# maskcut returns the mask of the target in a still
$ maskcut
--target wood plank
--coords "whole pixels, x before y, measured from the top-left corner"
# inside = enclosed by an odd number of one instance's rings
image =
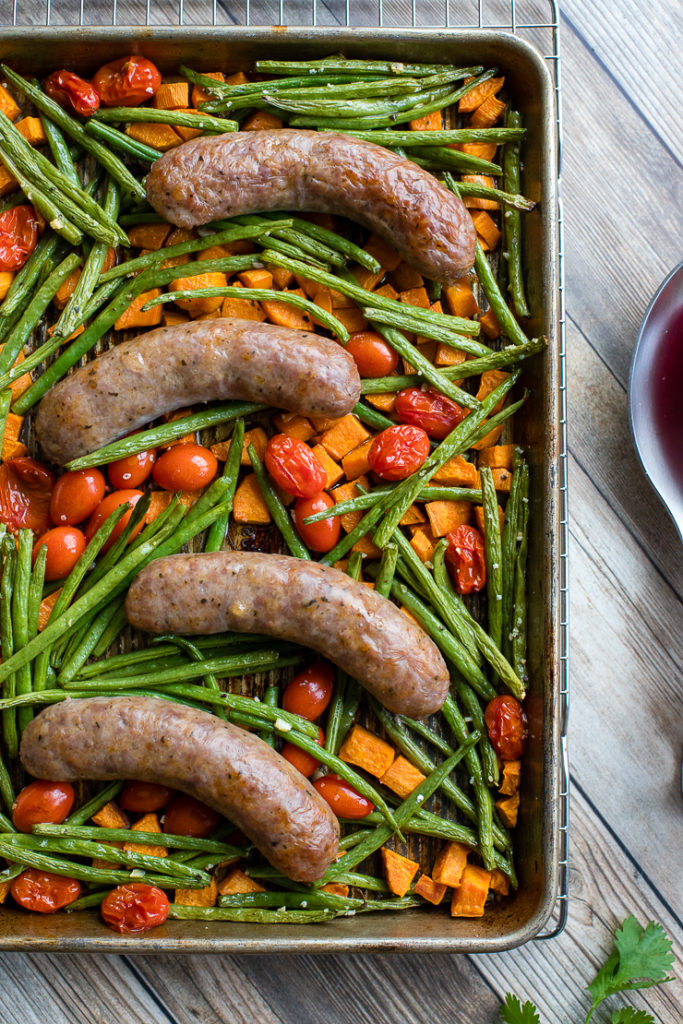
[[[652,919],[660,922],[672,940],[678,965],[683,957],[680,926],[610,835],[602,822],[575,790],[572,801],[572,835],[569,924],[562,936],[550,942],[533,942],[516,950],[494,955],[479,955],[471,958],[503,998],[507,991],[535,1002],[544,1022],[582,1021],[591,1002],[584,990],[611,951],[614,928],[632,912],[643,926]],[[678,966],[676,982],[639,992],[629,993],[628,1000],[634,1006],[649,1010],[660,1024],[678,1024],[683,1003],[683,980]],[[609,1003],[610,1010],[625,1003],[615,999]]]

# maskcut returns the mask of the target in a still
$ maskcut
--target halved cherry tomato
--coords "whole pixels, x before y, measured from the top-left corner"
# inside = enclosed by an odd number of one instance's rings
[[[282,699],[282,706],[284,710],[298,715],[310,721],[314,720],[324,713],[331,699],[334,687],[334,668],[329,662],[319,661],[314,663],[297,674],[286,687]]]
[[[67,782],[36,780],[23,788],[16,797],[12,809],[12,819],[15,826],[21,832],[30,833],[34,824],[43,823],[60,824],[66,819],[74,803],[75,795],[72,785]]]
[[[487,705],[484,716],[490,740],[495,751],[505,760],[515,760],[521,758],[525,751],[528,734],[528,724],[526,715],[520,702],[511,695],[501,695],[491,700]]]
[[[215,476],[218,464],[216,458],[210,450],[200,445],[189,443],[175,445],[166,451],[155,464],[152,471],[153,478],[161,488],[171,491],[195,491],[207,485]]]
[[[297,438],[281,433],[269,439],[265,454],[265,465],[272,478],[287,494],[300,498],[311,498],[319,493],[324,488],[327,478],[326,471],[313,453],[310,447]]]
[[[108,465],[107,471],[111,484],[116,488],[136,488],[146,481],[152,472],[156,459],[156,450],[150,449],[115,461]]]
[[[366,332],[359,332],[352,334],[344,349],[353,357],[361,377],[366,378],[373,378],[391,375],[398,365],[398,355],[378,333],[370,331]]]
[[[52,581],[62,579],[69,574],[85,549],[86,543],[84,534],[77,527],[61,526],[49,530],[40,537],[33,549],[33,556],[34,562],[42,545],[47,546],[47,555],[45,569],[45,581]]]
[[[486,583],[486,569],[484,540],[478,530],[466,525],[461,525],[447,535],[448,547],[445,554],[445,558],[455,585],[459,593],[466,594],[480,591]]]
[[[310,754],[290,742],[286,742],[283,746],[281,752],[282,756],[303,775],[307,778],[311,777],[320,765],[320,761]],[[321,747],[324,745],[325,737],[322,729],[319,729],[317,741]]]
[[[5,523],[10,531],[15,533],[22,528],[30,528],[37,534],[42,534],[50,527],[49,508],[54,481],[54,476],[48,468],[31,458],[22,457],[9,460],[0,466],[0,522]]]
[[[21,873],[12,883],[11,893],[15,901],[23,908],[37,913],[53,913],[75,901],[81,894],[81,883],[75,879],[30,868]]]
[[[364,818],[373,811],[374,805],[367,799],[355,790],[355,788],[335,774],[328,774],[313,782],[313,786],[333,810],[337,817],[355,819]]]
[[[106,483],[103,473],[97,467],[83,470],[66,472],[56,481],[50,502],[50,515],[55,525],[75,525],[84,521],[93,513],[105,495]]]
[[[131,812],[144,814],[156,812],[168,804],[174,792],[171,788],[162,785],[138,780],[127,782],[122,791],[119,800],[120,805],[123,809]]]
[[[119,505],[126,503],[131,506],[130,511],[124,514],[117,524],[109,538],[102,548],[103,552],[107,551],[125,529],[137,501],[143,496],[143,492],[133,489],[126,489],[115,491],[105,497],[98,505],[88,521],[85,532],[86,540],[89,542],[103,523]],[[132,531],[131,540],[140,532],[143,526],[143,521]]]
[[[308,548],[316,552],[328,552],[334,547],[340,537],[340,516],[333,516],[311,524],[305,524],[304,519],[317,513],[334,507],[335,503],[334,499],[324,491],[310,498],[297,498],[292,514],[297,532]]]
[[[464,418],[466,413],[459,405],[434,389],[423,390],[417,386],[401,390],[396,397],[396,415],[402,423],[411,424],[421,427],[432,439],[443,440]]]
[[[400,424],[383,430],[374,440],[368,452],[368,460],[374,472],[384,480],[402,480],[408,477],[422,465],[428,456],[430,449],[429,438],[426,432],[419,427]]]
[[[48,96],[65,109],[71,109],[83,117],[87,117],[96,111],[100,105],[100,98],[94,87],[74,73],[67,70],[54,71],[45,81],[44,89]]]
[[[163,822],[163,832],[170,834],[192,836],[198,838],[207,838],[217,827],[221,819],[221,815],[210,807],[188,795],[180,793],[174,797],[165,814]]]
[[[0,214],[0,271],[5,272],[18,270],[24,265],[36,246],[40,231],[40,223],[32,205],[22,204]]]
[[[93,76],[92,83],[102,102],[106,107],[127,106],[136,106],[152,98],[161,84],[161,74],[153,63],[145,58],[136,56],[130,56],[115,60],[104,65]]]
[[[143,883],[126,883],[115,888],[107,895],[101,905],[101,915],[105,923],[114,931],[124,934],[137,934],[158,926],[164,923],[168,916],[170,905],[168,898],[160,888]]]

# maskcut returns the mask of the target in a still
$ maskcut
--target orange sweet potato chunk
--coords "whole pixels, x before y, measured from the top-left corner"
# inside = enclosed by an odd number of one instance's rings
[[[265,888],[238,867],[234,867],[218,885],[218,892],[220,896],[250,893],[265,892]]]
[[[380,782],[403,799],[407,798],[425,779],[424,775],[410,762],[400,754],[388,768],[380,778]]]
[[[389,768],[394,760],[395,752],[393,746],[360,725],[354,725],[348,735],[339,752],[339,757],[345,762],[356,765],[377,778],[382,777]]]
[[[391,892],[400,897],[404,896],[410,887],[413,879],[419,868],[419,863],[411,860],[383,846],[381,852],[387,883]]]
[[[503,796],[512,796],[519,791],[521,772],[521,760],[511,760],[502,762],[502,780],[499,789],[499,793]]]
[[[453,894],[451,905],[451,916],[458,917],[479,917],[483,916],[487,896],[489,891],[491,876],[489,872],[475,865],[467,864],[464,870],[461,883]]]
[[[448,842],[441,849],[434,863],[432,874],[433,879],[442,884],[453,887],[460,885],[467,863],[469,848],[460,842]]]
[[[429,902],[435,905],[440,904],[447,890],[447,886],[436,882],[427,875],[422,874],[415,885],[413,891]]]

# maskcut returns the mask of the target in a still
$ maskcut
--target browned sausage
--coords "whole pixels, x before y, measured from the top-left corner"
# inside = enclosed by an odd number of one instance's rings
[[[337,343],[310,332],[230,318],[191,322],[152,331],[109,350],[55,386],[40,403],[36,428],[43,451],[50,460],[60,465],[111,442],[166,412],[190,405],[218,399],[237,399],[258,402],[302,414],[338,417],[350,412],[360,397],[360,379],[354,359]]]
[[[201,710],[153,697],[125,696],[111,698],[99,697],[71,700],[46,708],[27,726],[22,737],[20,755],[25,769],[37,779],[81,780],[139,779],[172,787],[203,801],[233,822],[280,872],[297,881],[311,882],[320,878],[338,853],[339,827],[334,813],[304,776],[257,736]]]
[[[387,240],[409,264],[428,277],[448,284],[473,266],[476,238],[471,218],[462,201],[428,172],[388,149],[338,133],[283,129],[272,131],[241,132],[194,139],[168,152],[153,164],[145,185],[150,204],[171,223],[188,227],[204,224],[215,219],[271,210],[317,211],[340,214],[367,226]]]
[[[434,713],[442,707],[449,690],[449,672],[438,648],[421,628],[384,597],[332,567],[284,555],[224,551],[210,554],[178,555],[159,558],[142,570],[130,587],[125,604],[128,621],[139,629],[156,633],[210,634],[230,630],[271,635],[310,646],[344,669],[391,711],[416,717]]]

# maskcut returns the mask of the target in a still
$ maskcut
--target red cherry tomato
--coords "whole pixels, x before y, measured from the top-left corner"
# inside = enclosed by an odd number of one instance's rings
[[[448,547],[445,554],[445,558],[455,585],[459,593],[466,594],[481,590],[486,582],[485,546],[484,541],[479,531],[472,527],[465,525],[461,525],[447,535]]]
[[[282,705],[284,710],[298,715],[310,721],[314,720],[324,713],[331,699],[334,687],[334,669],[330,663],[323,661],[318,661],[298,673],[287,686],[283,694]]]
[[[173,790],[168,787],[158,784],[136,780],[127,783],[121,793],[119,800],[120,805],[123,809],[131,812],[144,814],[156,812],[167,805],[173,795]]]
[[[511,695],[501,695],[491,700],[486,708],[484,717],[490,740],[495,751],[505,760],[516,760],[522,757],[525,751],[528,734],[528,724],[526,715],[520,702]]]
[[[307,778],[311,777],[320,765],[320,761],[310,754],[290,742],[286,742],[282,748],[281,753],[284,758],[303,775]],[[317,741],[321,747],[324,745],[325,737],[322,729],[319,729]]]
[[[300,498],[311,498],[318,494],[325,486],[327,479],[326,471],[313,453],[310,447],[300,440],[285,434],[278,434],[268,440],[265,455],[265,465],[272,478],[287,494]]]
[[[378,333],[369,331],[353,333],[344,349],[351,355],[356,363],[360,376],[364,378],[373,378],[391,375],[398,365],[398,355]]]
[[[37,780],[24,787],[17,796],[12,807],[12,820],[18,831],[30,833],[34,824],[42,823],[61,824],[71,811],[75,797],[74,790],[70,783]]]
[[[127,106],[137,106],[153,97],[161,84],[161,74],[152,62],[143,57],[129,56],[105,64],[93,76],[92,83],[102,102],[106,107]]]
[[[55,525],[75,525],[82,522],[92,514],[105,495],[106,483],[103,473],[97,467],[83,470],[67,472],[58,478],[53,490],[50,505],[50,515]]]
[[[373,811],[374,805],[357,791],[348,783],[335,774],[328,774],[313,782],[313,786],[333,810],[337,817],[355,819],[364,818]]]
[[[9,460],[0,466],[0,522],[4,522],[13,534],[21,528],[30,528],[37,534],[42,534],[50,527],[49,508],[54,481],[54,476],[47,467],[30,458],[21,457]]]
[[[103,552],[107,551],[124,530],[130,518],[134,506],[142,496],[142,491],[125,489],[123,490],[115,491],[105,497],[98,505],[88,521],[85,532],[86,540],[89,542],[103,523],[119,505],[126,503],[131,506],[130,511],[124,514],[117,524],[109,538],[102,548]],[[143,526],[143,521],[132,531],[131,540],[139,533]]]
[[[101,905],[101,914],[104,921],[114,931],[124,934],[137,934],[148,930],[164,923],[168,916],[170,905],[168,898],[160,888],[142,883],[126,883],[112,890],[105,898]]]
[[[72,72],[65,70],[53,72],[44,82],[44,89],[48,96],[65,109],[72,110],[83,117],[87,117],[96,111],[100,105],[100,97],[93,86]]]
[[[386,429],[375,438],[368,452],[368,460],[374,472],[384,480],[404,480],[420,467],[429,455],[430,447],[428,435],[421,427],[400,424]]]
[[[12,883],[11,893],[15,901],[25,909],[40,913],[53,913],[72,903],[80,896],[81,884],[78,880],[52,873],[29,868],[21,873]]]
[[[295,526],[299,535],[309,549],[316,552],[328,552],[334,547],[340,537],[340,517],[332,516],[311,524],[305,524],[304,519],[314,514],[335,507],[335,501],[324,491],[310,498],[301,498],[297,499],[292,513]]]
[[[401,390],[396,397],[396,414],[401,423],[412,424],[422,428],[431,438],[442,440],[459,424],[467,413],[455,402],[433,389],[423,390],[417,386]]]
[[[18,270],[24,265],[36,246],[40,232],[39,221],[33,206],[22,204],[0,214],[0,271],[4,272]]]
[[[162,455],[153,467],[152,474],[157,484],[165,490],[174,491],[192,491],[200,489],[207,485],[215,476],[218,464],[216,458],[210,450],[200,445],[188,443],[173,446]]]
[[[45,581],[52,581],[62,579],[69,574],[85,549],[86,543],[84,534],[77,527],[61,526],[49,530],[40,537],[33,550],[33,556],[34,562],[42,545],[47,547],[47,554],[45,570]]]
[[[152,449],[125,457],[109,464],[107,470],[110,482],[114,488],[136,488],[146,481],[152,472],[156,459],[156,450]]]
[[[170,834],[190,836],[200,838],[207,838],[217,827],[221,819],[221,814],[199,801],[185,794],[180,793],[175,796],[166,811],[163,823],[163,832]]]

